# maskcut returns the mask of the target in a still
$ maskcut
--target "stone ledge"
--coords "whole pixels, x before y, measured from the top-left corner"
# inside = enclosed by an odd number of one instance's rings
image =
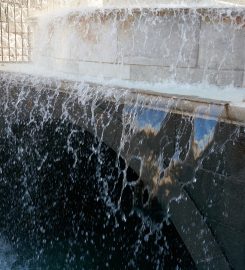
[[[175,80],[182,83],[199,83],[203,81],[220,86],[231,85],[238,87],[243,87],[243,71],[225,70],[207,69],[207,70],[199,68],[175,68],[173,69],[166,67],[146,66],[140,65],[130,65],[130,79],[135,81],[163,82],[167,80]]]
[[[150,90],[144,90],[133,88],[127,88],[118,86],[108,85],[103,85],[96,83],[86,82],[88,85],[102,89],[115,89],[113,90],[116,94],[118,90],[121,94],[125,91],[128,94],[124,95],[120,94],[122,98],[121,102],[124,104],[127,103],[135,104],[135,101],[142,97],[146,101],[146,105],[156,110],[162,110],[172,104],[171,110],[176,113],[190,115],[195,115],[200,117],[207,118],[215,119],[220,121],[238,125],[245,127],[245,105],[240,106],[229,103],[231,102],[212,99],[208,99],[194,96],[171,94],[161,93]],[[57,79],[50,77],[45,76],[21,73],[18,71],[13,72],[5,70],[1,68],[0,74],[7,75],[11,74],[21,81],[23,81],[23,76],[26,76],[26,79],[31,82],[30,77],[40,78],[52,80],[55,86],[58,82],[64,84],[64,92],[65,88],[69,89],[73,86],[79,83],[77,80],[69,80]],[[174,101],[171,103],[170,101]]]

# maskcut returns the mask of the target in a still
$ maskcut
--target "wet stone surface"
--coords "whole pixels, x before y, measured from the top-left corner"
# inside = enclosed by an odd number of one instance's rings
[[[70,106],[73,101],[64,96],[54,95],[47,100],[47,94],[26,87],[22,94],[14,83],[8,90],[1,81],[1,90],[6,94],[1,102],[0,128],[1,132],[0,145],[0,226],[1,234],[10,245],[15,256],[9,269],[139,269],[195,269],[194,263],[178,233],[171,222],[164,222],[165,214],[157,199],[149,200],[149,195],[144,189],[144,185],[138,174],[112,149],[76,122],[72,116],[79,118],[79,110],[76,105]],[[96,108],[96,116],[101,115],[101,110]],[[132,159],[132,164],[141,165],[136,161]],[[69,106],[67,111],[61,106]],[[80,122],[85,121],[86,116]],[[106,109],[105,105],[100,107]]]
[[[124,161],[117,159],[116,153],[103,144],[97,153],[93,152],[93,148],[97,149],[98,141],[91,135],[67,123],[52,121],[44,124],[43,128],[37,128],[36,123],[27,127],[27,123],[12,124],[12,136],[2,137],[0,153],[1,161],[1,183],[0,187],[1,199],[0,213],[2,217],[0,227],[13,246],[18,258],[14,265],[27,266],[31,269],[98,269],[129,269],[133,268],[148,269],[162,268],[165,264],[171,270],[179,265],[185,268],[190,265],[194,266],[189,255],[173,225],[154,222],[155,206],[150,213],[143,213],[142,202],[134,202],[140,198],[140,186],[133,187],[129,186],[122,188],[124,181],[131,180],[134,175],[133,169],[127,168],[127,179],[123,178],[124,171],[121,167],[125,166]],[[106,205],[109,203],[114,206],[112,210]],[[66,140],[70,140],[69,146]]]
[[[15,266],[17,270],[19,266],[40,269],[193,269],[204,267],[219,269],[244,269],[244,209],[242,197],[244,193],[244,164],[245,160],[244,137],[244,127],[226,123],[206,116],[215,108],[210,107],[203,118],[199,115],[193,114],[176,113],[176,102],[172,101],[160,109],[158,100],[152,105],[138,94],[137,99],[125,101],[128,97],[126,92],[114,90],[108,94],[108,87],[80,84],[69,88],[70,92],[66,93],[59,82],[38,81],[34,78],[21,78],[22,88],[19,84],[20,78],[11,78],[6,75],[0,82],[1,93],[0,108],[0,215],[3,217],[0,222],[0,233],[7,239],[16,255]],[[200,111],[205,108],[195,108]]]

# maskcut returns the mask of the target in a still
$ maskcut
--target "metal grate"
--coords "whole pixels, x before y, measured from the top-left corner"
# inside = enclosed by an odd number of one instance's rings
[[[26,62],[30,60],[29,32],[29,28],[27,23],[29,2],[28,0],[0,0],[0,29],[1,33],[0,48],[0,62]]]
[[[30,0],[30,8],[35,9],[43,9],[47,7],[48,3],[48,2],[52,2],[54,0]]]
[[[43,11],[55,8],[75,1],[79,2],[82,0],[0,0],[0,62],[27,62],[31,60],[31,47],[30,45],[31,33],[30,29],[28,25],[28,17],[29,13],[33,15],[38,11]]]

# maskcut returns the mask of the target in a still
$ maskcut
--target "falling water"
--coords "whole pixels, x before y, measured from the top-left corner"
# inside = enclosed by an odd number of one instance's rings
[[[192,269],[204,267],[218,269],[243,269],[244,263],[244,208],[242,202],[244,187],[244,121],[235,122],[226,115],[227,102],[203,102],[153,94],[120,87],[32,75],[2,72],[0,79],[0,160],[0,230],[1,234],[0,265],[8,269]],[[60,13],[56,16],[40,18],[39,28],[33,54],[34,64],[69,73],[81,72],[100,73],[95,63],[113,65],[118,78],[128,80],[124,67],[131,65],[142,65],[151,58],[153,66],[165,67],[170,80],[179,80],[178,73],[183,69],[182,79],[193,84],[192,77],[198,31],[197,25],[202,21],[211,21],[220,32],[228,25],[231,30],[225,33],[224,39],[230,41],[225,47],[220,65],[216,67],[218,55],[216,50],[212,51],[207,60],[202,55],[204,61],[198,82],[209,81],[210,65],[220,71],[224,67],[238,64],[236,56],[230,57],[229,50],[235,45],[244,24],[244,16],[241,9],[207,10],[203,13],[194,8],[190,10],[133,9],[73,10]],[[111,69],[105,65],[102,76],[111,76]],[[164,39],[160,47],[154,37],[163,35]],[[236,86],[237,82],[233,74],[229,84]],[[162,81],[162,77],[154,76],[152,82]],[[174,55],[169,49],[176,45]],[[118,31],[122,32],[121,41],[117,35]],[[159,25],[168,25],[164,30]],[[214,45],[210,41],[209,50]]]
[[[102,86],[98,89],[84,84],[72,85],[68,92],[68,87],[56,82],[37,78],[6,76],[1,79],[1,88],[4,92],[1,101],[1,192],[6,195],[1,198],[1,214],[5,217],[1,222],[1,227],[13,244],[16,251],[23,260],[30,268],[54,269],[72,269],[110,267],[147,267],[162,268],[167,260],[172,261],[169,246],[176,246],[180,240],[172,227],[165,225],[166,215],[156,200],[151,204],[149,200],[151,190],[146,189],[141,199],[144,186],[138,175],[133,171],[122,157],[126,147],[136,127],[130,119],[136,116],[135,108],[140,108],[142,101],[139,101],[139,106],[122,109],[118,101],[127,96],[127,92],[109,90]],[[175,248],[186,261],[182,262],[177,256],[172,263],[177,267],[187,263],[192,265],[192,260],[181,244]],[[119,137],[113,139],[119,151],[115,152],[102,142],[108,134],[117,132]],[[119,125],[113,117],[124,113],[128,116],[121,119],[126,122]],[[163,121],[165,113],[161,113],[157,126]],[[174,239],[167,240],[166,229]],[[106,98],[110,98],[112,102],[105,103]]]
[[[48,68],[78,75],[118,79],[126,81],[141,81],[155,83],[165,83],[170,80],[182,83],[205,83],[241,87],[243,83],[244,60],[244,8],[168,8],[127,8],[82,9],[64,10],[51,15],[41,17],[34,27],[35,31],[39,35],[33,36],[34,44],[33,58],[39,67],[44,65]]]

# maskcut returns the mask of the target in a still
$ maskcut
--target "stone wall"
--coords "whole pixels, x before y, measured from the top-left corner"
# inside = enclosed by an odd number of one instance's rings
[[[218,5],[223,6],[227,4],[232,5],[244,5],[245,1],[243,0],[194,0],[187,0],[183,1],[179,0],[170,0],[172,1],[166,0],[150,0],[152,1],[146,0],[105,0],[103,1],[104,5],[115,5],[119,6],[138,5],[142,5],[149,6],[159,4],[163,5],[166,4],[170,5],[173,4],[178,4],[187,6],[188,5],[200,5],[204,6],[211,5]]]
[[[193,83],[206,82],[217,85],[233,85],[239,87],[245,87],[244,69],[245,65],[245,11],[241,9],[136,9],[129,10],[119,9],[109,9],[101,11],[97,10],[87,12],[74,12],[46,20],[40,20],[33,31],[38,34],[34,40],[34,45],[33,59],[40,64],[65,72],[93,76],[100,75],[104,77],[136,81],[161,82],[168,80],[174,80],[180,82]]]

